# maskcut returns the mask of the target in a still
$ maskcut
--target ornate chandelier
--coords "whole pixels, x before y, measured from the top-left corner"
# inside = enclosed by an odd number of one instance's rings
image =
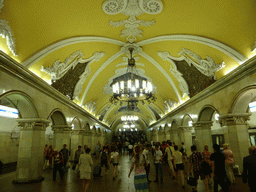
[[[112,88],[113,94],[110,99],[110,102],[115,104],[119,101],[121,106],[123,102],[133,103],[137,104],[136,103],[140,101],[141,101],[143,105],[145,100],[149,103],[153,102],[157,99],[156,98],[152,93],[153,89],[152,83],[145,78],[138,75],[137,72],[135,65],[135,60],[132,56],[133,48],[129,48],[130,54],[130,58],[128,58],[128,63],[127,70],[125,74],[115,78],[111,84],[110,85]]]

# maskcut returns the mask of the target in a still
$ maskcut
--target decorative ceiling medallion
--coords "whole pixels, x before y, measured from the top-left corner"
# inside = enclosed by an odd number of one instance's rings
[[[168,52],[158,52],[158,54],[163,60],[167,60],[172,64],[170,70],[180,83],[179,88],[180,86],[180,89],[183,93],[183,97],[184,97],[186,93],[189,97],[189,88],[187,83],[184,78],[182,73],[178,71],[177,67],[174,61],[180,61],[184,60],[189,66],[193,65],[198,71],[204,75],[216,79],[215,72],[219,71],[221,69],[225,66],[224,62],[220,64],[215,64],[215,63],[211,57],[207,56],[207,60],[203,60],[200,56],[189,50],[183,48],[179,55],[183,55],[179,58],[171,56]]]
[[[172,108],[174,108],[177,103],[178,105],[178,102],[173,100],[167,99],[169,100],[164,100],[164,104],[165,112],[166,113],[170,112]]]
[[[0,36],[2,36],[2,38],[6,38],[7,43],[8,47],[13,54],[13,55],[17,56],[18,54],[17,55],[16,49],[15,40],[13,36],[14,36],[12,31],[9,25],[8,26],[8,21],[6,21],[2,19],[0,19]],[[3,1],[4,3],[4,0],[0,0],[0,12],[1,14],[1,10],[4,6]]]
[[[91,72],[90,68],[90,64],[101,59],[105,54],[105,52],[97,52],[91,57],[87,59],[83,59],[83,57],[85,57],[81,51],[81,50],[78,51],[72,54],[67,58],[65,60],[62,64],[59,60],[55,61],[52,67],[45,67],[45,69],[42,65],[41,71],[45,72],[51,75],[51,80],[53,83],[59,80],[64,77],[67,73],[68,71],[73,70],[75,69],[78,64],[86,64],[81,74],[77,83],[75,83],[74,91],[72,94],[72,98],[70,99],[75,99],[73,98],[78,97],[82,90],[82,86],[84,82]]]
[[[144,26],[151,26],[155,24],[154,20],[148,22],[148,21],[139,20],[135,17],[144,13],[151,14],[160,14],[163,9],[163,5],[161,1],[162,0],[107,0],[102,4],[103,11],[107,14],[113,15],[121,13],[127,16],[129,16],[129,18],[125,20],[116,22],[112,21],[109,22],[112,27],[116,27],[123,26],[123,25],[127,28],[121,32],[121,37],[127,37],[126,39],[131,43],[135,42],[136,41],[136,37],[142,37],[142,35],[143,31],[137,28],[141,25]]]

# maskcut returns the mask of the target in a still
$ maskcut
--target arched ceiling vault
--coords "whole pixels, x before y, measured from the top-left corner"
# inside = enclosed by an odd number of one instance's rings
[[[141,75],[152,81],[157,99],[154,104],[137,105],[138,111],[136,112],[141,118],[141,126],[144,127],[156,121],[177,106],[195,95],[237,67],[256,54],[256,5],[256,1],[247,0],[243,1],[226,0],[221,2],[200,0],[196,3],[188,0],[181,1],[159,0],[108,0],[86,1],[73,0],[64,3],[60,0],[50,1],[32,1],[26,2],[15,0],[9,1],[0,0],[0,49],[49,83],[53,80],[60,84],[52,83],[55,88],[66,83],[62,78],[66,75],[70,75],[69,80],[73,87],[70,95],[70,89],[61,90],[78,104],[101,120],[113,126],[118,124],[122,115],[131,114],[131,111],[120,110],[120,106],[112,106],[109,102],[111,91],[109,85],[114,77],[120,75],[125,69],[127,61],[127,49],[134,46],[137,69]],[[77,77],[77,73],[73,72],[73,77],[70,71],[75,70],[76,66],[80,66],[85,71]]]

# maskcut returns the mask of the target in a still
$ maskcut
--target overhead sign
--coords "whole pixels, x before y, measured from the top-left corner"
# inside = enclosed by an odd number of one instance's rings
[[[14,108],[9,107],[1,105],[0,106],[0,116],[5,117],[13,118],[17,118],[19,117],[18,114],[18,110]]]
[[[249,107],[251,112],[255,112],[256,110],[256,101],[249,103]]]

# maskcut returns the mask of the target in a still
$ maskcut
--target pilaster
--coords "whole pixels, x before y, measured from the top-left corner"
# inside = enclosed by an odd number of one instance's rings
[[[213,152],[213,148],[212,147],[213,145],[212,140],[211,127],[213,123],[212,121],[201,121],[199,122],[193,124],[193,125],[195,129],[196,144],[198,152],[199,151],[203,151],[204,149],[204,145],[208,145],[209,147],[209,151]]]
[[[175,145],[178,145],[179,144],[179,140],[178,129],[171,129],[170,132],[170,138],[171,142],[175,142]]]
[[[248,148],[250,145],[248,128],[248,124],[247,122],[251,113],[246,113],[242,114],[228,114],[220,117],[219,120],[221,125],[222,125],[224,132],[225,142],[229,144],[229,147],[232,151],[234,155],[236,166],[237,164],[241,170],[242,168],[243,161],[243,157],[244,157],[248,155]]]
[[[61,150],[62,149],[64,144],[66,144],[68,149],[70,149],[71,145],[70,147],[70,135],[72,128],[71,130],[71,126],[63,125],[54,125],[53,124],[52,129],[54,132],[54,148],[58,150]]]
[[[84,130],[72,130],[71,135],[71,155],[70,160],[74,160],[75,152],[78,148],[79,145],[81,145],[83,150],[83,145],[82,147],[83,141],[83,134]]]
[[[31,119],[17,119],[20,130],[20,137],[18,157],[18,161],[16,173],[16,179],[12,182],[17,183],[26,183],[42,181],[44,179],[42,176],[44,161],[43,152],[45,141],[45,130],[49,123],[49,121],[43,119],[37,118]]]
[[[180,143],[184,142],[185,146],[185,150],[188,156],[192,153],[191,152],[190,148],[192,145],[192,135],[191,130],[192,132],[192,127],[185,127],[181,126],[180,128],[179,126],[179,133],[180,147],[182,144]]]

